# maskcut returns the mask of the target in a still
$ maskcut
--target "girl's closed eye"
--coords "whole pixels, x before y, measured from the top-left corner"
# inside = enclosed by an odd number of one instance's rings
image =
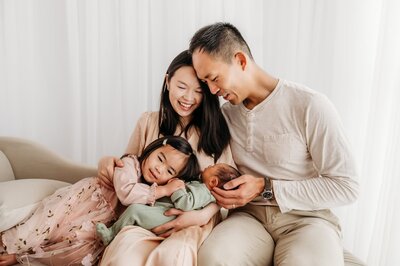
[[[175,174],[175,170],[174,172],[173,169],[168,169],[168,173],[172,176]]]

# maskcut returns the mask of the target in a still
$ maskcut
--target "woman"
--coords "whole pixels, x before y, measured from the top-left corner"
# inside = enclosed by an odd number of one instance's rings
[[[210,165],[220,162],[234,165],[229,146],[230,134],[225,120],[220,110],[218,97],[211,94],[206,85],[198,80],[192,64],[191,55],[186,51],[182,51],[171,63],[167,70],[162,88],[159,112],[148,112],[143,114],[139,120],[129,142],[126,152],[140,155],[143,149],[148,143],[162,135],[178,135],[186,138],[196,152],[201,170]],[[202,210],[181,213],[176,210],[167,211],[169,215],[180,215],[176,219],[164,225],[157,227],[151,232],[135,226],[127,226],[119,233],[108,247],[103,255],[101,265],[197,265],[197,249],[211,231],[218,217],[219,207],[215,204],[210,204]],[[106,157],[99,162],[99,175],[106,179],[113,175],[114,165],[121,166],[122,162],[118,158]],[[158,237],[153,233],[166,232]]]

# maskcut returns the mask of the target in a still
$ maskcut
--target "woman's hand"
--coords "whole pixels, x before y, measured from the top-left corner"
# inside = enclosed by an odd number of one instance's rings
[[[212,192],[211,192],[216,199],[218,204],[223,207],[227,209],[233,209],[237,207],[245,205],[256,197],[260,195],[264,188],[264,184],[265,180],[262,178],[255,177],[251,175],[243,175],[230,181],[225,184],[223,189],[217,188],[219,187],[214,187]]]
[[[207,224],[210,220],[221,208],[215,203],[211,203],[204,208],[200,210],[186,211],[186,212],[173,208],[163,213],[167,216],[178,216],[173,220],[171,221],[159,226],[152,229],[151,231],[156,234],[162,237],[167,237],[171,235],[171,234],[187,227],[196,225],[201,226]]]
[[[121,159],[120,159],[116,157],[109,156],[107,156],[100,159],[98,165],[98,177],[104,185],[106,187],[110,189],[113,189],[113,183],[114,167],[123,167],[124,165]]]

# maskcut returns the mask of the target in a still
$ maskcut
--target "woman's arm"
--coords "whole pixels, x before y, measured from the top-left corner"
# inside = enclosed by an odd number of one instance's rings
[[[190,226],[196,225],[201,226],[207,224],[210,220],[221,208],[215,203],[211,203],[204,208],[200,210],[196,210],[190,211],[185,212],[177,209],[171,209],[163,213],[167,216],[177,215],[177,218],[169,222],[154,228],[151,231],[156,234],[163,232],[160,236],[163,237],[167,237],[173,233]]]

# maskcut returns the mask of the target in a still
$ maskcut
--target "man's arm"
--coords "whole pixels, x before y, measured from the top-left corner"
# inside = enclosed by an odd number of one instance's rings
[[[305,113],[305,119],[307,147],[319,176],[298,181],[286,180],[272,180],[275,196],[282,213],[293,209],[308,210],[317,210],[345,205],[354,202],[358,195],[359,186],[356,180],[357,175],[355,160],[350,150],[350,146],[345,135],[339,116],[333,105],[324,95],[316,94],[311,101]]]
[[[338,115],[331,102],[324,95],[316,94],[304,108],[304,114],[300,114],[298,123],[304,126],[304,143],[317,173],[315,177],[291,177],[286,179],[280,176],[278,180],[271,176],[274,197],[283,213],[293,209],[308,210],[322,209],[339,206],[353,202],[356,198],[358,193],[358,184],[355,179],[357,175],[354,161]],[[223,188],[227,189],[238,188],[226,191],[216,188],[212,192],[219,205],[229,209],[244,205],[260,195],[264,188],[264,180],[263,176],[244,175],[227,183]]]

